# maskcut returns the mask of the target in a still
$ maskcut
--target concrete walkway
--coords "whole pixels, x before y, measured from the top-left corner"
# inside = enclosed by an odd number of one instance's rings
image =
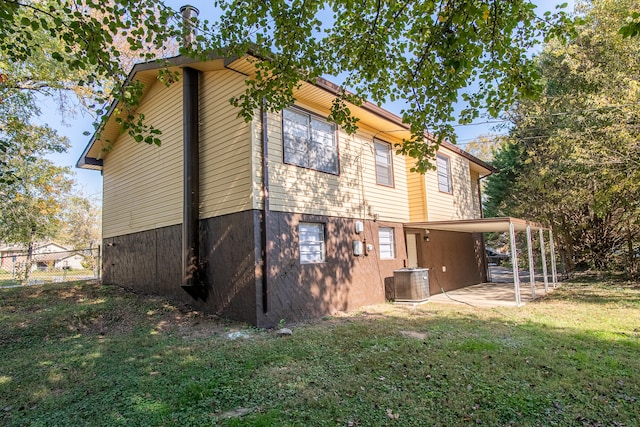
[[[429,301],[434,303],[467,304],[484,307],[511,306],[516,306],[515,292],[513,279],[513,275],[508,268],[492,266],[490,272],[491,283],[484,283],[442,293],[431,295]],[[528,272],[521,272],[520,277],[520,281],[521,303],[524,304],[533,300],[531,286],[529,282]],[[536,297],[540,297],[545,295],[544,283],[541,273],[536,279]],[[553,286],[551,278],[549,278],[549,292],[553,291]]]

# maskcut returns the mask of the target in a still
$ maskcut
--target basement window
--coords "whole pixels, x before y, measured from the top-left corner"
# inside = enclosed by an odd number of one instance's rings
[[[381,259],[394,259],[395,257],[394,229],[391,227],[380,227],[378,231],[379,233],[379,254]]]
[[[322,223],[305,223],[301,222],[298,227],[299,235],[299,240],[300,264],[321,263],[325,261],[325,225]]]
[[[285,108],[283,112],[283,128],[284,162],[290,164],[336,175],[339,173],[338,160],[338,149],[335,125],[324,119],[297,108]]]

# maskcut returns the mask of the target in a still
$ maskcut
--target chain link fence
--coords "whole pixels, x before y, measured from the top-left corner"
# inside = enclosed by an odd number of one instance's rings
[[[0,287],[66,282],[82,280],[91,280],[100,279],[101,263],[101,247],[95,248],[40,252],[36,251],[29,257],[27,252],[18,252],[0,256]]]

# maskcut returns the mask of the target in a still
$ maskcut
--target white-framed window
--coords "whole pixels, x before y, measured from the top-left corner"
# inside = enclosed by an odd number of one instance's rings
[[[379,237],[379,253],[381,259],[391,259],[395,258],[394,228],[390,227],[381,227],[378,229]]]
[[[339,171],[338,158],[338,148],[335,124],[297,108],[290,108],[283,109],[283,140],[284,162],[298,166],[338,175]]]
[[[322,223],[309,223],[301,222],[298,227],[299,237],[300,264],[315,263],[320,263],[325,261],[325,225]]]
[[[451,172],[450,161],[450,157],[438,153],[436,157],[436,162],[438,182],[439,191],[451,194],[452,192]]]
[[[374,140],[375,161],[376,169],[376,180],[377,184],[393,187],[394,185],[393,175],[392,150],[391,144],[380,140]]]

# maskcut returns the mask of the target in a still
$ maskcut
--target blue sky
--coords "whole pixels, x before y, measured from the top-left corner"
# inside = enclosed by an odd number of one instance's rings
[[[69,138],[70,148],[66,153],[49,156],[57,165],[73,167],[77,188],[86,196],[97,202],[101,202],[102,188],[102,178],[99,171],[76,169],[75,165],[87,144],[90,137],[82,134],[86,132],[93,133],[93,124],[94,118],[88,113],[62,114],[51,99],[42,99],[41,108],[43,113],[40,121],[48,124],[58,130],[60,134]],[[456,128],[459,143],[463,145],[478,136],[490,133],[493,125],[484,123],[487,119],[478,119],[478,125],[460,127]],[[193,0],[189,1],[169,0],[164,3],[178,11],[183,4],[190,4],[199,9],[201,19],[215,20],[215,14],[210,5],[212,0]],[[564,2],[553,0],[536,0],[539,10],[539,15],[548,10],[555,10],[555,6]],[[386,108],[399,115],[399,107],[389,104]],[[568,10],[572,10],[573,1],[570,1]]]

